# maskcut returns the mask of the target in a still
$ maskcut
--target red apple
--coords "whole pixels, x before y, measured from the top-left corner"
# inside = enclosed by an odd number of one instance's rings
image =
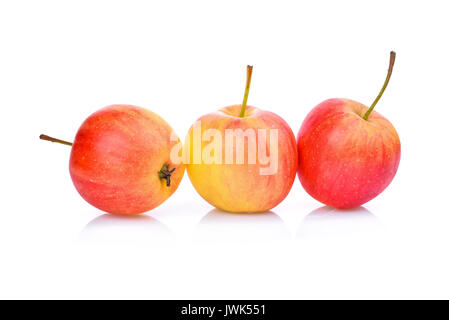
[[[189,162],[187,169],[190,180],[197,191],[207,202],[220,209],[230,212],[262,212],[267,211],[279,204],[288,194],[295,179],[297,168],[297,156],[295,136],[286,122],[276,114],[246,105],[251,77],[252,67],[248,65],[247,72],[247,83],[244,98],[242,105],[229,106],[212,113],[202,116],[190,129],[186,139],[185,150],[189,150]],[[243,133],[248,133],[244,138]]]
[[[146,109],[129,105],[111,105],[92,114],[85,120],[79,129],[73,143],[70,159],[70,172],[74,185],[82,197],[88,202],[99,209],[114,214],[136,214],[148,211],[158,206],[175,192],[183,176],[185,169],[183,163],[173,163],[169,156],[171,151],[176,145],[180,146],[180,141],[173,133],[172,129],[161,117]],[[71,143],[41,135],[41,139],[72,145]]]
[[[399,166],[401,150],[400,142],[397,132],[391,123],[373,109],[382,95],[390,79],[395,59],[395,53],[391,52],[388,74],[383,87],[373,104],[368,108],[362,104],[348,99],[329,99],[319,104],[308,114],[301,127],[297,137],[298,154],[299,158],[298,177],[305,190],[313,197],[319,201],[332,207],[341,209],[357,207],[369,201],[381,193],[390,183],[394,177]]]

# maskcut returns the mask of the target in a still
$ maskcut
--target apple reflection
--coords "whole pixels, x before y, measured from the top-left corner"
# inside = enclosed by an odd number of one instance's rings
[[[281,218],[272,211],[261,213],[230,213],[217,209],[213,209],[204,216],[197,226],[195,236],[195,240],[208,243],[213,242],[242,243],[260,242],[276,240],[283,240],[290,239],[289,232]]]
[[[165,243],[171,239],[171,233],[166,226],[154,218],[146,215],[141,215],[123,216],[117,215],[105,214],[95,218],[86,225],[80,235],[80,240],[84,242],[108,244],[131,244],[148,245]]]
[[[298,231],[298,237],[307,238],[345,237],[355,235],[363,235],[367,236],[378,233],[379,231],[384,230],[382,224],[378,218],[366,208],[362,207],[346,210],[339,210],[327,206],[323,206],[309,213],[302,221]]]

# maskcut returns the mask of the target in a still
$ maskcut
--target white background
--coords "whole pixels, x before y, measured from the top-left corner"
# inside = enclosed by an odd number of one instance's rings
[[[449,298],[449,212],[446,201],[448,197],[448,140],[449,8],[446,1],[227,1],[1,1],[0,8],[1,207],[0,212],[0,298],[334,298]],[[320,101],[334,97],[350,98],[369,105],[377,94],[385,78],[390,50],[398,52],[391,83],[376,108],[394,124],[402,141],[402,159],[396,177],[384,193],[354,212],[331,212],[305,193],[297,179],[289,195],[270,215],[233,215],[217,212],[196,194],[186,174],[177,192],[161,206],[141,217],[128,219],[106,215],[84,202],[73,187],[68,171],[69,147],[38,140],[41,132],[71,141],[83,119],[99,108],[116,102],[144,106],[165,118],[182,138],[196,118],[230,104],[242,103],[247,64],[255,65],[248,104],[275,112],[287,121],[296,134],[306,114]]]

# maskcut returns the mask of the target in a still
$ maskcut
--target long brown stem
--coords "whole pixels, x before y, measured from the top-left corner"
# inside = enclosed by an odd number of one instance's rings
[[[70,142],[69,142],[62,140],[58,139],[42,134],[39,137],[40,139],[52,142],[54,142],[70,146],[74,145]]]

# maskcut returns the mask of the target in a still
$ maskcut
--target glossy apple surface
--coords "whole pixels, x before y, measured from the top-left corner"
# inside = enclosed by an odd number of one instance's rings
[[[335,208],[343,209],[357,207],[369,201],[378,195],[390,184],[396,173],[399,165],[401,153],[401,146],[398,134],[392,124],[376,111],[372,111],[367,121],[363,117],[369,109],[362,104],[348,99],[329,99],[319,104],[308,114],[301,127],[297,137],[298,155],[299,159],[298,174],[299,179],[304,188],[312,197],[325,204]]]
[[[70,162],[70,173],[76,189],[85,200],[99,209],[114,214],[136,214],[145,212],[158,206],[174,193],[183,176],[185,168],[183,164],[171,163],[170,154],[172,147],[179,143],[179,139],[171,141],[170,137],[173,130],[161,117],[146,109],[129,105],[111,105],[94,113],[86,119],[77,132],[71,151]],[[162,168],[171,170],[175,169],[170,175],[168,184],[166,178],[161,178],[160,172]]]
[[[288,194],[295,179],[297,168],[297,156],[295,136],[286,122],[274,113],[247,106],[243,117],[239,116],[242,106],[237,104],[222,109],[216,112],[205,115],[198,120],[201,125],[201,134],[210,129],[218,130],[220,136],[225,137],[228,129],[245,131],[249,129],[256,132],[260,129],[267,132],[266,141],[266,151],[270,150],[269,129],[277,129],[278,135],[278,155],[276,160],[278,164],[276,173],[268,175],[260,175],[260,168],[266,168],[268,164],[261,164],[258,156],[250,153],[257,152],[245,145],[245,156],[243,164],[238,164],[235,157],[237,153],[237,143],[233,144],[232,154],[234,155],[234,163],[228,164],[205,163],[203,158],[199,164],[193,164],[194,144],[194,128],[190,128],[186,141],[185,147],[190,146],[190,164],[186,167],[190,179],[197,192],[208,202],[218,208],[230,212],[262,212],[267,211],[279,204]],[[201,153],[207,148],[208,143],[203,141],[201,145]],[[230,151],[225,149],[225,143],[222,143],[222,155]],[[257,159],[256,163],[250,163],[251,156]],[[258,140],[261,136],[256,136]]]

